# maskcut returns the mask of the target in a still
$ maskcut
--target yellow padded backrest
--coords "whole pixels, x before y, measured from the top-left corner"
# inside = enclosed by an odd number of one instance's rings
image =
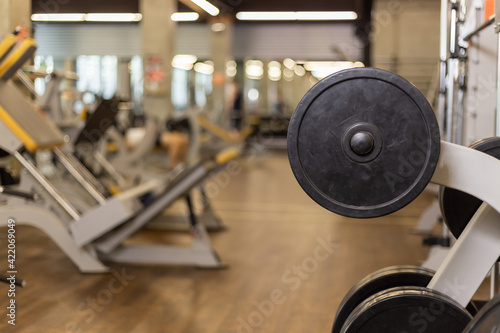
[[[23,41],[19,43],[17,47],[9,53],[7,57],[1,62],[0,67],[0,78],[3,80],[7,80],[11,78],[31,56],[35,53],[36,49],[36,44],[35,40],[31,38],[28,38]]]
[[[12,82],[0,82],[0,119],[19,139],[30,152],[33,152],[40,149],[51,149],[65,144],[63,135],[54,123],[45,117],[35,109],[35,106],[31,104]]]
[[[3,39],[0,43],[0,62],[4,60],[17,43],[17,38],[13,35],[9,35]]]

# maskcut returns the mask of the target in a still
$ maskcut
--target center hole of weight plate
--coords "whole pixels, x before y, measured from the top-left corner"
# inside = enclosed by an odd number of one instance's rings
[[[373,161],[380,154],[383,144],[382,136],[378,128],[373,124],[365,122],[359,122],[350,126],[343,135],[341,144],[345,155],[351,160],[357,163],[367,163]]]
[[[374,147],[374,139],[372,135],[368,132],[366,131],[361,131],[356,133],[352,136],[352,137],[350,141],[350,145],[353,152],[359,155],[366,155],[370,153],[373,149]]]

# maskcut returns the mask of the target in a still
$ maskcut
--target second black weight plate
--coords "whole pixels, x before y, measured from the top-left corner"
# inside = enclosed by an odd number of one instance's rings
[[[301,100],[291,120],[288,135],[288,154],[292,170],[298,182],[311,198],[330,211],[350,217],[369,218],[389,214],[403,207],[416,198],[427,185],[432,177],[439,157],[440,139],[439,129],[433,110],[423,95],[408,81],[390,72],[371,68],[358,68],[339,72],[324,79],[314,86]]]
[[[470,314],[452,299],[445,295],[427,288],[417,287],[400,287],[386,290],[372,296],[359,305],[350,315],[341,331],[343,333],[378,333],[382,332],[393,333],[420,333],[424,332],[433,333],[460,333],[468,325],[472,318]]]
[[[477,314],[474,318],[464,330],[463,333],[496,333],[500,332],[500,295],[497,295],[484,306]]]
[[[445,187],[442,187],[440,193],[440,203],[443,219],[454,236],[458,238],[481,205],[483,201],[473,196],[461,191]],[[468,147],[483,152],[500,160],[500,137],[492,137],[477,142]]]
[[[337,312],[331,333],[340,333],[345,322],[353,310],[366,299],[377,293],[390,288],[409,286],[426,287],[431,280],[435,272],[427,268],[415,266],[393,266],[384,268],[370,274],[358,282],[346,295],[342,301]]]

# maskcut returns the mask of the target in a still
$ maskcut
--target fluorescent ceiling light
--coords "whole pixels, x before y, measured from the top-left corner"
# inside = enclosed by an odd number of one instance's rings
[[[329,68],[318,68],[311,71],[311,74],[315,77],[319,79],[322,79],[326,77],[342,70],[342,68],[335,68],[331,67]]]
[[[237,63],[233,60],[231,60],[226,63],[226,67],[227,69],[231,69],[232,70],[237,68]]]
[[[295,12],[240,12],[236,14],[236,16],[239,20],[295,20],[296,16]]]
[[[280,63],[276,61],[270,61],[268,65],[268,78],[272,81],[279,81],[281,78],[282,71],[281,70],[281,63]]]
[[[270,63],[269,61],[268,67],[269,69],[273,68],[277,68],[281,69],[281,63],[280,63],[276,61],[271,61]]]
[[[31,20],[37,22],[80,22],[84,21],[85,17],[85,13],[66,13],[64,14],[34,14],[31,16]]]
[[[217,16],[219,13],[220,12],[218,8],[209,2],[205,0],[190,0],[194,3],[211,15],[213,16]]]
[[[348,61],[309,61],[304,64],[305,69],[310,71],[319,68],[336,68],[345,69],[355,67],[355,63]]]
[[[219,22],[211,25],[211,30],[214,32],[221,32],[225,30],[226,29],[226,25],[223,23]]]
[[[356,13],[352,11],[330,11],[312,12],[304,11],[302,12],[297,12],[297,20],[354,20],[358,17]]]
[[[139,22],[142,18],[142,14],[138,13],[87,13],[89,14],[81,13],[59,13],[57,14],[33,14],[31,17],[32,21],[39,22],[81,22],[85,21],[94,22]]]
[[[321,79],[327,76],[342,70],[350,68],[359,67],[364,67],[364,64],[361,62],[337,61],[313,61],[309,62],[305,62],[304,66],[306,70],[311,71],[312,75],[319,79]]]
[[[300,66],[296,66],[294,69],[295,74],[301,77],[305,75],[306,73],[306,69],[305,71],[304,67]]]
[[[197,60],[197,57],[193,55],[175,55],[172,60],[172,66],[176,68],[187,70],[191,70],[192,69],[194,64]]]
[[[233,60],[231,60],[226,63],[226,75],[229,77],[235,77],[237,73],[237,63]]]
[[[286,68],[290,69],[294,69],[296,65],[296,62],[290,58],[287,58],[283,60],[283,63]]]
[[[263,64],[263,62],[259,60],[248,60],[245,64],[245,72],[247,77],[251,79],[257,79],[257,80],[262,78],[264,73]]]
[[[272,81],[278,81],[281,79],[281,75],[282,73],[281,69],[276,67],[273,67],[268,70],[268,78]]]
[[[294,71],[288,68],[285,68],[283,71],[283,75],[286,81],[292,81],[294,76]]]
[[[209,75],[213,74],[214,70],[214,66],[212,64],[208,63],[203,63],[199,62],[194,65],[194,69],[196,72],[204,74]]]
[[[199,14],[195,12],[176,12],[171,15],[171,20],[174,21],[195,21],[199,18]]]
[[[197,61],[197,57],[194,55],[182,54],[178,54],[180,55],[176,55],[173,57],[173,61],[174,63],[183,64],[193,64]]]
[[[142,18],[142,14],[138,13],[90,13],[85,15],[85,21],[100,22],[139,22]]]
[[[310,11],[295,11],[277,12],[279,11],[271,12],[266,12],[263,11],[259,12],[240,12],[235,15],[240,20],[354,20],[358,17],[356,13],[352,11],[316,11],[318,12]]]

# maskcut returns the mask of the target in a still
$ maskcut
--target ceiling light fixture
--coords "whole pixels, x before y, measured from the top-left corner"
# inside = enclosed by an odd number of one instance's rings
[[[31,20],[35,22],[83,22],[85,18],[85,14],[83,13],[66,13],[64,14],[34,14],[31,16]]]
[[[195,21],[199,18],[199,14],[195,12],[176,12],[171,15],[171,20],[174,21],[178,22]]]
[[[225,30],[226,29],[226,25],[223,23],[219,22],[211,25],[211,30],[214,32],[221,32]]]
[[[83,21],[92,22],[139,22],[142,18],[142,14],[138,13],[71,13],[60,13],[56,14],[33,14],[30,19],[35,22],[85,22]]]
[[[142,14],[138,13],[89,13],[85,15],[85,21],[94,22],[139,22],[142,18]]]
[[[193,55],[183,54],[179,54],[181,55],[175,55],[172,60],[172,66],[175,68],[187,70],[189,71],[193,68],[194,64],[197,60],[197,57]]]
[[[337,61],[310,61],[304,63],[304,68],[312,73],[312,75],[319,79],[321,79],[327,76],[342,70],[355,67],[364,67],[364,64],[361,62]]]
[[[208,62],[202,63],[203,62],[199,62],[194,65],[194,70],[199,73],[207,75],[212,75],[214,71],[214,66],[212,63]]]
[[[288,20],[304,20],[308,21],[317,20],[354,20],[358,17],[356,13],[352,11],[286,11],[282,12],[274,11],[276,12],[270,11],[272,12],[259,11],[261,12],[238,12],[236,15],[237,19],[242,20],[258,21],[273,20],[279,20],[283,21]]]
[[[190,0],[194,3],[211,15],[213,16],[217,16],[220,12],[218,8],[211,3],[205,0]]]

